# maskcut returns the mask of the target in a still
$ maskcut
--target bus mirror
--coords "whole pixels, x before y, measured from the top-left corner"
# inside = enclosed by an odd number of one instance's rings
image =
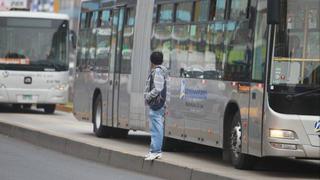
[[[280,22],[280,0],[268,0],[267,3],[267,23],[272,25],[277,24],[281,23]]]
[[[77,40],[77,36],[75,32],[72,30],[70,30],[70,40],[73,48],[76,49]]]

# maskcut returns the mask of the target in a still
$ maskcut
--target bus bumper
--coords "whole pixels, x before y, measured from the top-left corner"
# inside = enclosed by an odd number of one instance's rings
[[[278,113],[273,111],[269,106],[266,111],[266,118],[268,118],[264,120],[263,145],[263,156],[272,156],[291,157],[311,159],[320,159],[320,134],[315,131],[314,125],[320,120],[320,116],[309,116],[291,115]]]
[[[12,88],[8,89],[0,88],[0,103],[17,104],[63,104],[67,103],[68,99],[68,89],[61,90],[49,89],[36,89],[38,90],[32,89],[14,89]]]

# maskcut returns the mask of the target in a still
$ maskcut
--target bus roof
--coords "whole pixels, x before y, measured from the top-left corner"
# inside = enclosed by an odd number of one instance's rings
[[[39,12],[21,11],[0,11],[0,17],[8,17],[25,18],[31,18],[48,19],[54,19],[65,20],[69,20],[69,19],[68,15],[64,14],[50,13],[43,12]]]

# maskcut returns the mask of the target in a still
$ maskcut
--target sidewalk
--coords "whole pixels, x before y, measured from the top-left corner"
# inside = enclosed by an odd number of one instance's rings
[[[80,122],[74,119],[71,113],[57,112],[57,115],[25,114],[1,114],[0,119],[0,133],[24,140],[37,145],[82,158],[114,166],[144,173],[168,179],[177,180],[232,179],[286,179],[293,176],[289,173],[279,176],[279,173],[264,171],[242,171],[234,169],[231,165],[225,163],[219,158],[206,155],[189,153],[174,152],[165,152],[162,159],[153,161],[144,161],[143,156],[148,150],[148,138],[142,134],[131,136],[127,139],[104,139],[95,137],[92,132],[92,124],[85,122]],[[302,179],[306,178],[308,174],[297,177]]]

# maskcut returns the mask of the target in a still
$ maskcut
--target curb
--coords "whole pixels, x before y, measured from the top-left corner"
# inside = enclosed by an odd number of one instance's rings
[[[40,146],[73,156],[80,158],[89,160],[104,164],[145,174],[167,179],[178,180],[208,180],[206,179],[215,180],[229,180],[230,178],[193,169],[158,160],[152,161],[144,161],[143,157],[137,156],[124,152],[116,151],[96,146],[91,144],[78,141],[52,133],[39,131],[31,128],[24,127],[21,125],[15,125],[3,122],[0,122],[0,133],[22,140],[26,141],[35,145]]]
[[[56,109],[60,111],[67,112],[73,112],[73,108],[71,107],[66,106],[64,105],[60,105],[60,104],[56,106]]]

